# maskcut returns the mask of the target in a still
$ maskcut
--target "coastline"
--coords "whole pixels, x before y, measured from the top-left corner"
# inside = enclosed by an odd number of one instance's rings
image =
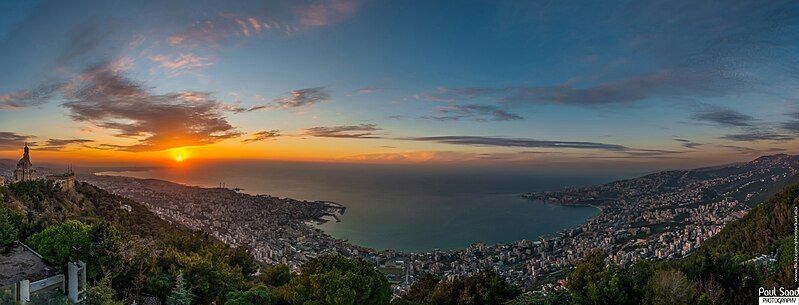
[[[118,174],[121,172],[107,171],[101,172],[93,172],[89,174],[94,176],[119,177],[130,179],[145,180],[150,180],[179,185],[189,188],[200,189],[212,189],[228,191],[240,194],[257,197],[261,196],[265,197],[292,200],[300,202],[308,202],[308,201],[282,197],[277,197],[267,194],[251,194],[242,192],[243,189],[236,187],[226,187],[222,186],[216,187],[211,187],[199,185],[194,185],[178,182],[160,179],[150,178],[141,178],[123,175]],[[319,223],[325,223],[329,221],[323,217],[333,217],[337,222],[341,222],[339,216],[343,215],[346,211],[346,205],[331,201],[318,200],[313,202],[321,204],[328,208],[327,213],[324,214],[315,219],[309,219],[306,221],[311,221]],[[128,172],[131,170],[126,170],[124,172]]]
[[[321,230],[330,238],[343,240],[359,246],[369,248],[375,251],[390,251],[410,253],[432,253],[438,251],[458,251],[466,249],[475,244],[498,245],[505,245],[527,240],[536,240],[561,235],[566,231],[579,227],[591,218],[601,214],[601,209],[583,210],[575,214],[570,210],[553,211],[557,216],[542,219],[536,215],[550,215],[549,208],[563,206],[570,207],[567,205],[542,202],[552,207],[530,210],[524,206],[529,206],[529,200],[523,197],[524,193],[520,192],[512,193],[491,193],[484,199],[473,199],[472,202],[484,202],[480,208],[492,208],[494,200],[501,200],[505,202],[517,202],[515,203],[503,203],[503,205],[522,209],[523,216],[514,217],[513,221],[526,221],[530,223],[548,223],[557,222],[554,228],[551,224],[518,226],[531,229],[524,230],[516,229],[514,225],[504,225],[510,229],[508,236],[504,238],[499,234],[497,239],[486,238],[479,236],[470,240],[462,236],[455,242],[446,242],[440,246],[435,245],[435,241],[448,237],[437,232],[434,238],[429,234],[418,232],[425,227],[411,226],[410,232],[398,239],[393,239],[392,235],[397,230],[377,228],[385,238],[381,236],[376,243],[371,242],[376,238],[369,226],[377,225],[381,226],[385,225],[392,229],[397,225],[396,220],[392,223],[382,223],[378,221],[371,221],[369,225],[363,224],[354,226],[350,224],[336,225],[342,223],[348,222],[342,217],[350,208],[341,203],[323,199],[310,201],[330,204],[329,213],[306,223],[313,228]],[[174,183],[189,187],[206,188],[218,188],[206,184],[188,183],[183,182],[158,179],[156,175],[148,173],[143,175],[141,171],[126,171],[120,172],[104,171],[95,173],[97,176],[124,177],[138,179],[152,179]],[[427,242],[422,240],[421,244],[427,244],[419,249],[415,246],[407,247],[411,234],[424,234],[423,238],[427,238]],[[250,186],[242,193],[257,196],[272,196],[256,193],[257,187]],[[479,216],[474,220],[482,223],[483,227],[487,221],[494,221],[498,219]],[[436,226],[447,226],[451,224],[445,222],[431,223],[431,229],[436,230]],[[348,218],[355,217],[359,219],[363,218],[363,212],[358,216],[357,212]],[[317,198],[322,197],[318,194],[314,196],[302,196],[305,197]],[[466,210],[462,210],[457,213],[463,215]],[[295,200],[291,197],[281,197],[280,198]],[[461,234],[456,231],[446,234]],[[573,205],[573,207],[585,207],[580,205]],[[135,173],[135,176],[127,176],[131,173]],[[470,197],[463,195],[456,195],[460,197]],[[458,200],[450,200],[456,204]],[[453,229],[440,230],[446,232]],[[515,211],[513,210],[496,210],[501,211]],[[507,212],[498,212],[499,215]],[[369,219],[379,219],[377,218],[365,218]],[[473,203],[468,203],[473,207]],[[434,211],[439,213],[439,209]],[[443,209],[441,213],[446,213]],[[365,235],[367,240],[363,240]],[[395,248],[392,244],[397,244]],[[443,214],[442,217],[448,217]]]
[[[315,202],[327,205],[328,209],[326,214],[314,219],[307,220],[306,224],[315,230],[320,230],[329,238],[352,244],[354,247],[371,249],[374,252],[389,252],[415,254],[427,254],[442,250],[435,249],[415,251],[411,251],[392,249],[384,249],[380,250],[367,246],[360,245],[352,243],[349,239],[336,237],[333,236],[320,226],[332,222],[342,222],[341,216],[345,214],[347,208],[344,204],[327,200],[312,200]],[[120,172],[110,171],[93,172],[91,175],[111,177],[121,177],[131,179],[148,180],[152,180],[175,184],[190,188],[203,189],[225,189],[230,191],[252,196],[264,196],[290,200],[305,201],[286,197],[277,197],[267,194],[261,194],[241,192],[236,188],[224,187],[215,187],[178,182],[154,178],[144,178],[125,175],[131,172],[144,172],[139,170],[133,171],[129,170],[125,170]],[[591,219],[603,214],[603,207],[589,204],[567,204],[545,200],[540,200],[542,203],[556,206],[591,207],[597,209],[596,213],[577,224],[554,232],[541,234],[531,240],[548,239],[563,235],[564,233],[579,227]],[[530,240],[530,238],[521,238],[506,242],[487,243],[480,241],[476,241],[464,246],[442,251],[463,251],[474,245],[482,244],[494,246],[499,246],[516,243],[521,241]],[[515,195],[509,193],[509,196],[521,197],[526,200],[533,201],[538,199],[528,197],[528,193],[518,193]]]
[[[167,217],[191,228],[203,230],[224,242],[233,246],[246,245],[258,260],[271,264],[284,263],[295,269],[310,257],[331,254],[363,259],[372,263],[379,268],[401,268],[405,270],[404,274],[386,275],[400,290],[408,288],[415,278],[425,273],[433,273],[443,276],[466,276],[487,268],[495,269],[512,283],[520,287],[530,287],[534,280],[554,280],[567,267],[575,263],[581,256],[561,256],[562,246],[573,234],[599,214],[566,229],[532,238],[516,239],[509,242],[488,243],[476,242],[464,247],[442,250],[437,249],[417,251],[379,250],[374,248],[361,246],[347,239],[337,238],[312,223],[330,214],[345,210],[344,204],[327,201],[302,201],[259,194],[250,194],[224,188],[209,188],[176,183],[165,180],[105,174],[100,176],[92,174],[82,180],[117,194],[140,202],[161,217]],[[517,194],[508,195],[520,199],[519,204],[529,204]],[[299,212],[284,213],[282,209],[293,209]],[[289,218],[270,219],[282,214]]]
[[[593,217],[598,216],[604,212],[604,206],[595,204],[587,203],[568,203],[560,201],[554,200],[550,200],[537,197],[534,196],[535,193],[524,193],[519,196],[530,201],[539,201],[548,204],[562,206],[590,207],[594,208],[599,210],[599,213]]]

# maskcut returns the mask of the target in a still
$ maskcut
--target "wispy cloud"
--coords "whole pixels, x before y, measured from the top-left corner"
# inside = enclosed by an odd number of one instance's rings
[[[269,140],[273,140],[278,138],[281,134],[280,135],[280,130],[265,130],[267,131],[262,131],[256,132],[251,134],[251,137],[246,139],[242,140],[243,143],[248,143]]]
[[[220,13],[214,17],[196,22],[189,27],[173,34],[167,38],[167,42],[172,46],[193,48],[197,47],[218,48],[231,42],[231,40],[237,37],[244,37],[266,33],[290,34],[296,31],[296,28],[290,24],[281,22],[276,19],[265,17],[242,15],[231,13]]]
[[[61,84],[44,84],[32,89],[0,94],[0,110],[4,109],[11,110],[42,105],[52,98],[63,85]]]
[[[381,137],[374,132],[381,130],[374,124],[362,124],[358,125],[333,126],[327,127],[313,127],[302,130],[301,134],[304,135],[316,137],[339,138],[351,138],[370,139],[379,138]]]
[[[78,61],[97,49],[106,48],[113,48],[113,44],[108,44],[113,31],[111,27],[103,26],[97,23],[92,22],[89,22],[78,25],[69,31],[66,43],[60,51],[60,55],[56,60],[55,64],[59,67],[67,66]]]
[[[683,144],[681,145],[686,148],[693,149],[700,146],[701,146],[705,144],[695,142],[687,139],[677,138],[673,139]]]
[[[765,153],[773,153],[782,152],[786,150],[784,148],[774,147],[762,150],[748,147],[732,145],[719,145],[719,147],[738,153],[746,155],[757,155]]]
[[[759,152],[758,150],[751,148],[742,146],[730,145],[720,145],[718,146],[738,153],[749,154],[754,154]]]
[[[275,101],[279,108],[293,108],[313,105],[318,103],[330,101],[330,95],[325,87],[317,87],[313,88],[309,88],[294,90],[290,92],[290,96],[278,99]]]
[[[49,139],[40,145],[37,145],[36,150],[58,151],[62,151],[70,146],[77,146],[88,147],[87,145],[96,141],[89,139]]]
[[[752,116],[727,108],[718,106],[714,106],[693,115],[692,117],[694,120],[707,122],[724,127],[752,127],[755,120]]]
[[[327,102],[331,100],[331,96],[325,87],[316,87],[312,88],[308,88],[293,90],[283,97],[273,100],[272,103],[263,105],[256,106],[249,108],[240,108],[235,111],[237,112],[244,112],[260,110],[285,109],[299,108],[313,105],[324,102]]]
[[[478,99],[486,99],[510,105],[527,104],[556,104],[582,106],[591,106],[615,104],[629,104],[649,98],[694,96],[705,97],[723,96],[729,91],[735,89],[735,79],[721,75],[715,74],[690,73],[686,71],[662,71],[657,73],[647,74],[616,80],[593,86],[581,87],[575,87],[569,83],[556,86],[500,87],[439,88],[433,91],[420,94],[415,97],[422,100],[451,102]],[[721,86],[718,81],[709,81],[710,78],[726,78],[730,85]]]
[[[790,121],[788,122],[784,122],[780,124],[780,127],[785,130],[792,132],[794,132],[799,133],[799,121]]]
[[[784,122],[779,125],[781,129],[793,133],[799,133],[799,112],[795,112],[790,114],[790,115],[793,119],[790,121]]]
[[[402,138],[405,140],[415,141],[434,142],[438,143],[475,146],[519,147],[530,148],[564,148],[587,149],[595,149],[613,151],[623,151],[629,149],[621,145],[600,143],[596,142],[564,141],[556,141],[514,138],[475,136],[432,136],[430,137],[414,137]]]
[[[0,131],[0,150],[18,150],[25,145],[25,143],[29,141],[32,137],[18,134],[13,132],[6,132]]]
[[[488,147],[538,148],[556,149],[579,149],[604,151],[620,153],[627,157],[659,157],[667,155],[685,153],[682,151],[632,148],[621,145],[596,142],[569,141],[542,140],[522,138],[514,138],[479,136],[432,136],[430,137],[415,137],[399,138],[402,140],[432,142],[446,144]]]
[[[363,87],[365,88],[360,88],[353,91],[350,95],[353,95],[370,94],[378,91],[379,89],[375,87]]]
[[[724,139],[739,142],[771,141],[779,142],[792,140],[796,137],[780,133],[769,130],[758,130],[755,129],[747,131],[741,133],[725,135],[720,138]]]
[[[463,152],[441,151],[411,151],[407,152],[385,153],[369,153],[346,156],[339,158],[340,160],[357,162],[394,163],[421,163],[430,162],[434,163],[447,162],[452,162],[475,161],[483,158],[480,154]]]
[[[184,72],[209,66],[213,64],[213,62],[210,58],[197,56],[190,53],[182,53],[173,57],[161,55],[155,55],[148,57],[152,61],[158,63],[160,67],[166,70],[169,76],[176,76]]]
[[[751,116],[726,107],[711,105],[713,106],[706,106],[700,111],[691,117],[695,120],[705,122],[722,127],[735,128],[741,131],[737,133],[733,133],[721,136],[720,139],[737,142],[747,142],[768,141],[781,142],[793,140],[794,136],[775,130],[768,125],[758,124],[758,120]],[[782,128],[790,130],[790,122],[782,124]]]
[[[750,72],[768,65],[780,71],[799,71],[796,59],[774,60],[774,55],[783,53],[794,45],[799,32],[795,30],[799,20],[799,11],[793,1],[738,1],[733,5],[720,5],[711,1],[664,1],[608,4],[598,9],[546,2],[522,2],[504,5],[513,9],[505,11],[508,23],[520,22],[537,36],[548,37],[556,43],[565,41],[588,45],[605,45],[608,50],[622,51],[606,55],[611,59],[628,60],[635,64],[638,75],[631,75],[628,64],[618,67],[605,63],[602,71],[580,73],[579,77],[551,85],[525,86],[521,85],[495,86],[475,86],[443,88],[415,95],[418,99],[434,101],[458,102],[479,99],[509,104],[553,104],[578,106],[629,105],[648,100],[669,99],[679,101],[687,97],[696,98],[721,97],[740,92],[754,92],[768,86],[770,81]],[[564,18],[578,15],[586,16],[592,20],[576,20],[563,24]],[[613,41],[591,34],[597,31],[614,35]],[[625,57],[630,53],[645,60],[641,62]]]
[[[314,27],[319,26],[325,26],[338,19],[351,14],[355,11],[356,6],[353,1],[343,0],[333,0],[329,1],[321,1],[298,9],[299,18],[302,25]]]
[[[436,111],[444,115],[436,116],[426,116],[421,118],[439,120],[443,121],[458,120],[466,118],[481,122],[490,121],[499,121],[522,120],[522,116],[515,114],[496,106],[490,105],[466,104],[468,105],[453,105],[441,106],[436,109]]]
[[[128,151],[141,151],[162,150],[176,147],[209,144],[225,139],[236,137],[241,134],[222,116],[221,105],[210,93],[188,91],[163,94],[151,94],[139,84],[126,78],[103,63],[92,67],[83,72],[75,89],[63,93],[69,101],[62,105],[70,111],[70,115],[75,121],[90,123],[102,128],[115,131],[118,137],[135,139],[138,143],[130,145],[111,145],[106,147]]]
[[[281,35],[291,35],[309,28],[326,26],[349,16],[355,12],[357,7],[354,1],[346,0],[322,0],[309,2],[259,3],[251,5],[243,5],[225,10],[219,10],[208,17],[195,21],[192,25],[172,34],[166,40],[171,46],[188,47],[204,47],[217,48],[247,37],[271,33]]]

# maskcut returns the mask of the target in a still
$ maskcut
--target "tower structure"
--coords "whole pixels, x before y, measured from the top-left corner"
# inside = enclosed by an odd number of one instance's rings
[[[12,181],[15,182],[35,180],[36,172],[30,160],[30,155],[28,146],[25,144],[23,156],[19,161],[15,170],[14,171]]]

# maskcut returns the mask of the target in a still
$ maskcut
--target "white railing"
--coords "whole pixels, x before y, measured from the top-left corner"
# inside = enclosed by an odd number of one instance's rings
[[[31,283],[30,284],[30,291],[31,293],[42,290],[50,288],[54,286],[59,285],[58,287],[63,291],[65,278],[63,274],[62,275],[58,275]]]

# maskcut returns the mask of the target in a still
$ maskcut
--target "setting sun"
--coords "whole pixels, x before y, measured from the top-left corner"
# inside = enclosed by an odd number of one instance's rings
[[[182,162],[184,161],[184,157],[183,155],[180,155],[176,156],[175,160],[178,162]]]

